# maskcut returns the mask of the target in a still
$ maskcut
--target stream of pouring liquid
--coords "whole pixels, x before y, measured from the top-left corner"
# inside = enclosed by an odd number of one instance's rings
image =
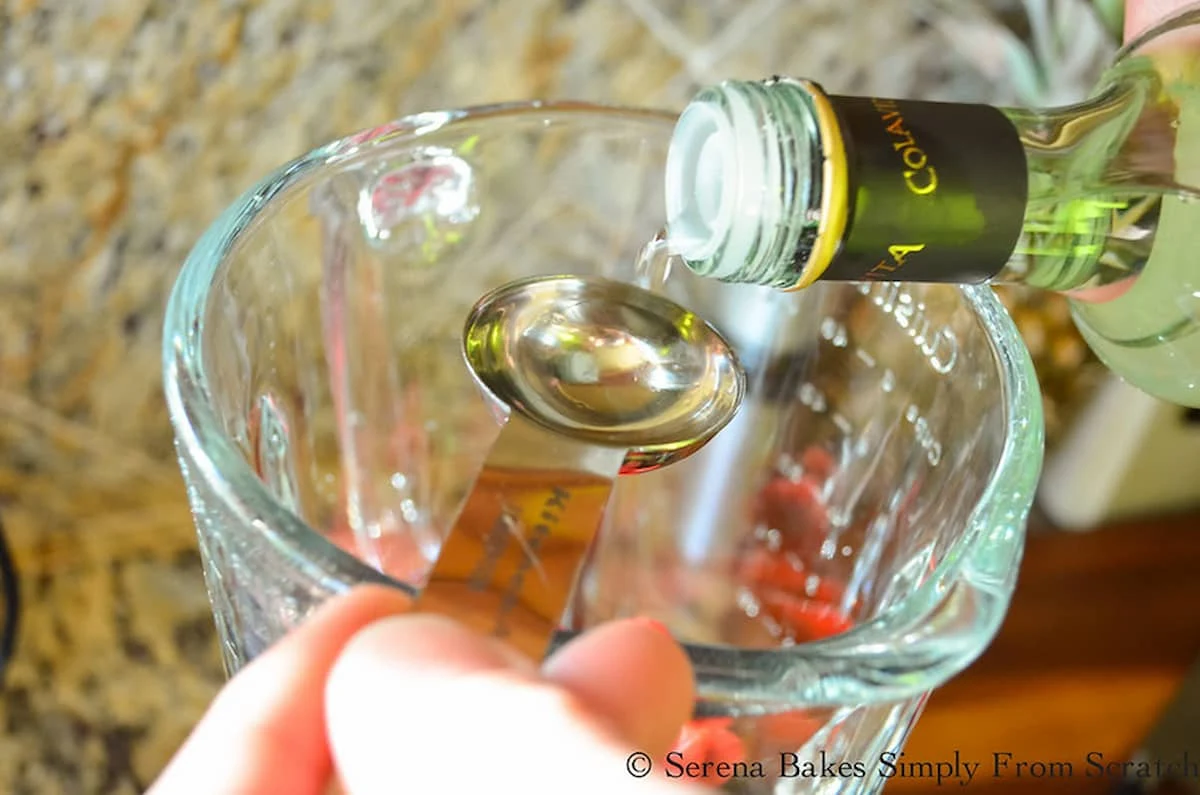
[[[579,572],[600,526],[626,451],[582,443],[542,429],[514,414],[503,428],[442,547],[416,606],[418,610],[446,615],[479,632],[500,638],[539,662],[547,652],[572,595]]]

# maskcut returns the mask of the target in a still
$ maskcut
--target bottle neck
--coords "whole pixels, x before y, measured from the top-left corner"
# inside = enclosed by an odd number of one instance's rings
[[[1005,109],[1024,148],[1029,176],[1027,205],[1021,235],[1009,260],[992,281],[996,283],[1024,284],[1048,290],[1085,295],[1138,275],[1148,258],[1157,225],[1161,195],[1189,191],[1172,180],[1172,128],[1175,114],[1168,105],[1154,103],[1159,83],[1151,71],[1137,68],[1111,72],[1096,95],[1079,104],[1058,108],[1033,110]]]
[[[699,275],[797,290],[819,280],[857,280],[1028,283],[1048,289],[1069,290],[1119,276],[1145,258],[1141,238],[1106,271],[1100,262],[1111,259],[1113,223],[1147,210],[1129,199],[1144,195],[1164,169],[1145,159],[1153,147],[1132,147],[1150,86],[1135,75],[1115,75],[1096,96],[1075,106],[1040,111],[1002,110],[984,105],[830,96],[812,82],[784,79],[756,82],[727,82],[701,92],[680,117],[668,158],[666,185],[670,245]]]

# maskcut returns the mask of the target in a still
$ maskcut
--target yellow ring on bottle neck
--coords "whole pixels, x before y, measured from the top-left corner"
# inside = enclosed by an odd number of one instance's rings
[[[789,291],[804,289],[819,279],[832,262],[840,246],[846,229],[849,209],[849,183],[846,151],[836,112],[824,91],[814,82],[788,78],[789,82],[805,91],[811,99],[821,143],[822,166],[821,205],[816,236],[808,258],[797,282],[784,290]]]

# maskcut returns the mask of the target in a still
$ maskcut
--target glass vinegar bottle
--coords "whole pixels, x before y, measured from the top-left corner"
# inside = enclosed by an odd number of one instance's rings
[[[1141,390],[1177,404],[1200,407],[1200,6],[1195,4],[1126,45],[1089,99],[1073,106],[1039,110],[1001,109],[985,105],[835,96],[809,81],[778,77],[762,82],[731,81],[702,90],[686,108],[677,123],[666,166],[667,243],[693,271],[716,279],[796,290],[822,280],[1025,284],[1066,294],[1078,329],[1105,365]]]

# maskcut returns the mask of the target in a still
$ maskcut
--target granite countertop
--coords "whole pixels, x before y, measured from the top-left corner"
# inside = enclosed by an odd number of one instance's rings
[[[0,508],[21,576],[23,609],[18,646],[0,697],[0,790],[15,795],[134,793],[146,788],[224,680],[186,502],[172,456],[170,433],[160,389],[160,329],[165,298],[181,261],[206,225],[242,190],[267,171],[319,143],[418,110],[538,96],[678,108],[700,82],[784,73],[818,76],[830,91],[1001,101],[1015,98],[998,88],[1005,55],[963,17],[967,4],[892,0],[849,0],[708,0],[702,4],[673,0],[255,0],[120,0],[115,2],[14,0],[0,15],[0,362]]]
[[[183,487],[171,466],[107,447],[107,441],[54,416],[5,401],[6,423],[0,423],[0,448],[11,450],[56,450],[55,460],[40,459],[36,476],[20,453],[0,471],[3,493],[13,495],[2,514],[21,578],[22,607],[16,657],[6,673],[0,708],[0,789],[10,794],[141,793],[173,753],[224,680]],[[21,424],[6,421],[20,416]]]

